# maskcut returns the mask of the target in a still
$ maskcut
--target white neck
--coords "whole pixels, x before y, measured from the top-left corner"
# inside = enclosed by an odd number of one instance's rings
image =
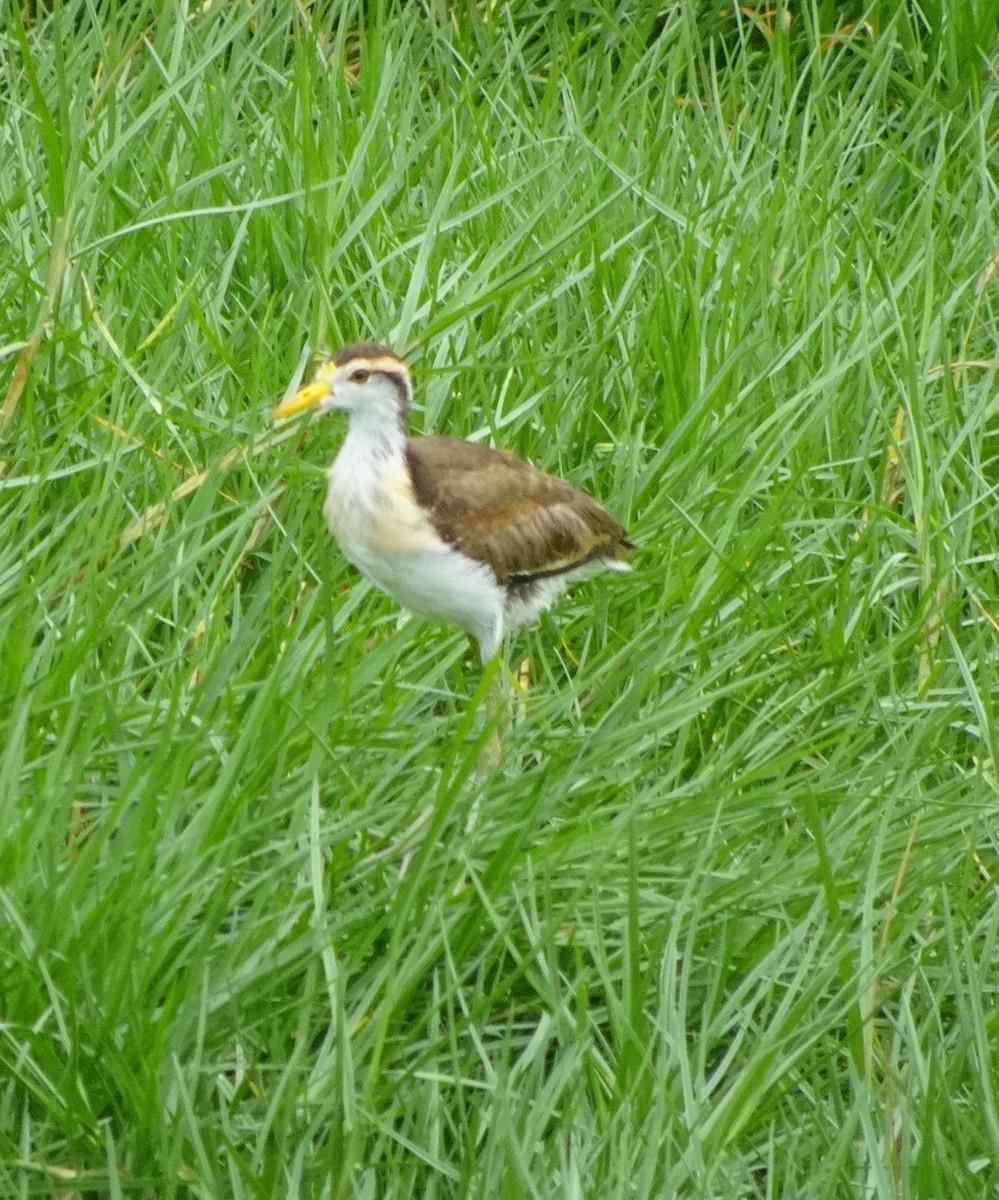
[[[398,410],[394,408],[391,412],[374,407],[351,413],[347,433],[336,460],[349,459],[364,464],[364,468],[378,474],[386,468],[395,469],[405,450],[405,434],[400,423]]]
[[[366,387],[363,402],[349,407],[349,426],[339,452],[330,468],[325,513],[328,524],[343,548],[352,543],[358,546],[371,536],[369,525],[385,508],[389,497],[407,477],[405,457],[406,438],[397,390],[392,384],[373,388],[376,377]]]
[[[363,529],[385,506],[386,494],[392,490],[395,481],[405,477],[405,436],[398,418],[398,410],[391,414],[369,410],[351,413],[348,430],[340,449],[329,470],[327,496],[324,512],[329,526],[343,548],[346,542],[364,537]]]

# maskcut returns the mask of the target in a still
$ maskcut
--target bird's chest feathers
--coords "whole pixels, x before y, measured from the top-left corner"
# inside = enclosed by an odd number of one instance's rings
[[[431,549],[438,543],[425,513],[416,503],[402,451],[380,443],[348,437],[328,474],[328,489],[324,512],[328,526],[347,557],[363,570],[374,560],[397,560]]]

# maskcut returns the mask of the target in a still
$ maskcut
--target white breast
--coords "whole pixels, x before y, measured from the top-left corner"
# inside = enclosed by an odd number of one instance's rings
[[[483,660],[490,658],[502,639],[504,594],[490,569],[457,552],[439,537],[415,499],[401,453],[384,456],[361,453],[366,447],[351,446],[349,436],[330,470],[324,517],[345,556],[376,585],[413,613],[457,626],[478,639]]]

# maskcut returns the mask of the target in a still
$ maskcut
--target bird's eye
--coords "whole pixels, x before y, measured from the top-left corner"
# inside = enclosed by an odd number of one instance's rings
[[[359,368],[351,373],[350,378],[351,381],[358,384],[364,384],[369,378],[371,373],[368,369]]]

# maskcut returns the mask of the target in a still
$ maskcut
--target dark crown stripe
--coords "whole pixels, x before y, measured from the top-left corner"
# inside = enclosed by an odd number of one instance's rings
[[[374,374],[383,377],[391,383],[396,391],[401,419],[404,425],[408,416],[412,398],[409,372],[403,360],[391,349],[381,344],[370,342],[361,342],[344,347],[327,360],[337,367],[341,367],[355,360],[360,360],[361,364]],[[398,363],[398,370],[388,365],[373,367],[370,360],[386,360]]]
[[[372,358],[387,357],[402,362],[398,355],[388,347],[377,343],[361,342],[344,347],[332,356],[332,361],[336,366],[341,366],[355,358]]]

